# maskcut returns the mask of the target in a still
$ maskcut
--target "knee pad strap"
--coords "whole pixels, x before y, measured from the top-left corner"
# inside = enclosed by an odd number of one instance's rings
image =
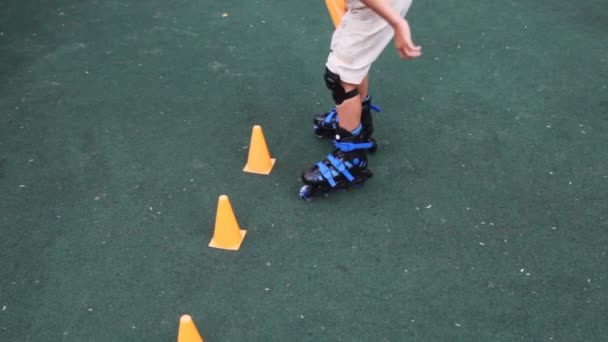
[[[324,77],[327,88],[332,91],[332,96],[336,104],[338,105],[342,104],[345,100],[355,97],[359,94],[358,89],[356,88],[350,91],[346,92],[340,81],[340,77],[326,68]]]

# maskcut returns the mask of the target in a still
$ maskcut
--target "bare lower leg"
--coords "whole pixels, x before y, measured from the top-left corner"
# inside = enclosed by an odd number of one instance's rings
[[[364,100],[368,95],[368,76],[366,76],[361,83],[357,86],[361,100]]]
[[[363,97],[361,97],[361,93],[349,99],[345,100],[341,104],[336,106],[338,114],[338,120],[340,127],[350,132],[351,132],[358,128],[361,122],[361,104]],[[346,93],[362,85],[357,85],[341,82],[341,83]],[[367,86],[367,77],[364,82],[365,82],[365,89]]]

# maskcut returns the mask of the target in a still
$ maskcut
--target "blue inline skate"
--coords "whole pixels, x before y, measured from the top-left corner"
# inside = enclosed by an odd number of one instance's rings
[[[327,196],[330,192],[338,190],[344,190],[353,187],[360,187],[366,181],[373,176],[372,172],[367,168],[367,158],[366,153],[374,144],[368,141],[363,141],[362,132],[358,134],[353,134],[337,126],[334,143],[335,150],[323,160],[317,163],[311,168],[303,172],[301,178],[304,184],[299,192],[301,198],[308,201],[317,196],[322,195]]]
[[[323,114],[317,114],[314,118],[313,132],[318,136],[333,139],[336,134],[336,132],[338,125],[338,115],[335,107],[328,112]],[[377,142],[372,138],[373,130],[373,124],[371,111],[381,112],[380,108],[372,104],[371,96],[368,95],[362,103],[361,123],[363,127],[362,137],[363,141],[372,143],[372,147],[369,148],[369,152],[374,153],[377,149]]]

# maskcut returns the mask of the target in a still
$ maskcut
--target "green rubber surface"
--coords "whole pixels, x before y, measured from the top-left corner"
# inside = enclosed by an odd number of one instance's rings
[[[402,62],[390,45],[370,72],[371,91],[382,112],[374,116],[378,152],[368,157],[373,176],[364,187],[305,202],[299,198],[300,173],[332,150],[331,143],[312,134],[312,116],[333,106],[322,77],[333,26],[322,1],[100,1],[94,0],[0,1],[0,331],[0,341],[176,341],[179,317],[189,313],[206,341],[604,341],[608,335],[608,34],[608,8],[603,1],[415,1],[408,15],[416,43],[423,45],[423,58]],[[248,231],[239,252],[210,248],[218,196],[228,195],[241,228]],[[244,173],[251,128],[261,124],[275,166],[269,176]]]

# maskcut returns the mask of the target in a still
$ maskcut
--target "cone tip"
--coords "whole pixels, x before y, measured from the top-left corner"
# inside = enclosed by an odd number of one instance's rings
[[[189,315],[186,314],[181,316],[180,321],[182,323],[189,323],[192,319],[190,315]]]
[[[224,201],[228,200],[228,196],[226,195],[220,195],[219,198],[219,200]]]
[[[260,130],[261,128],[261,126],[259,125],[254,125],[253,128],[255,130]]]

